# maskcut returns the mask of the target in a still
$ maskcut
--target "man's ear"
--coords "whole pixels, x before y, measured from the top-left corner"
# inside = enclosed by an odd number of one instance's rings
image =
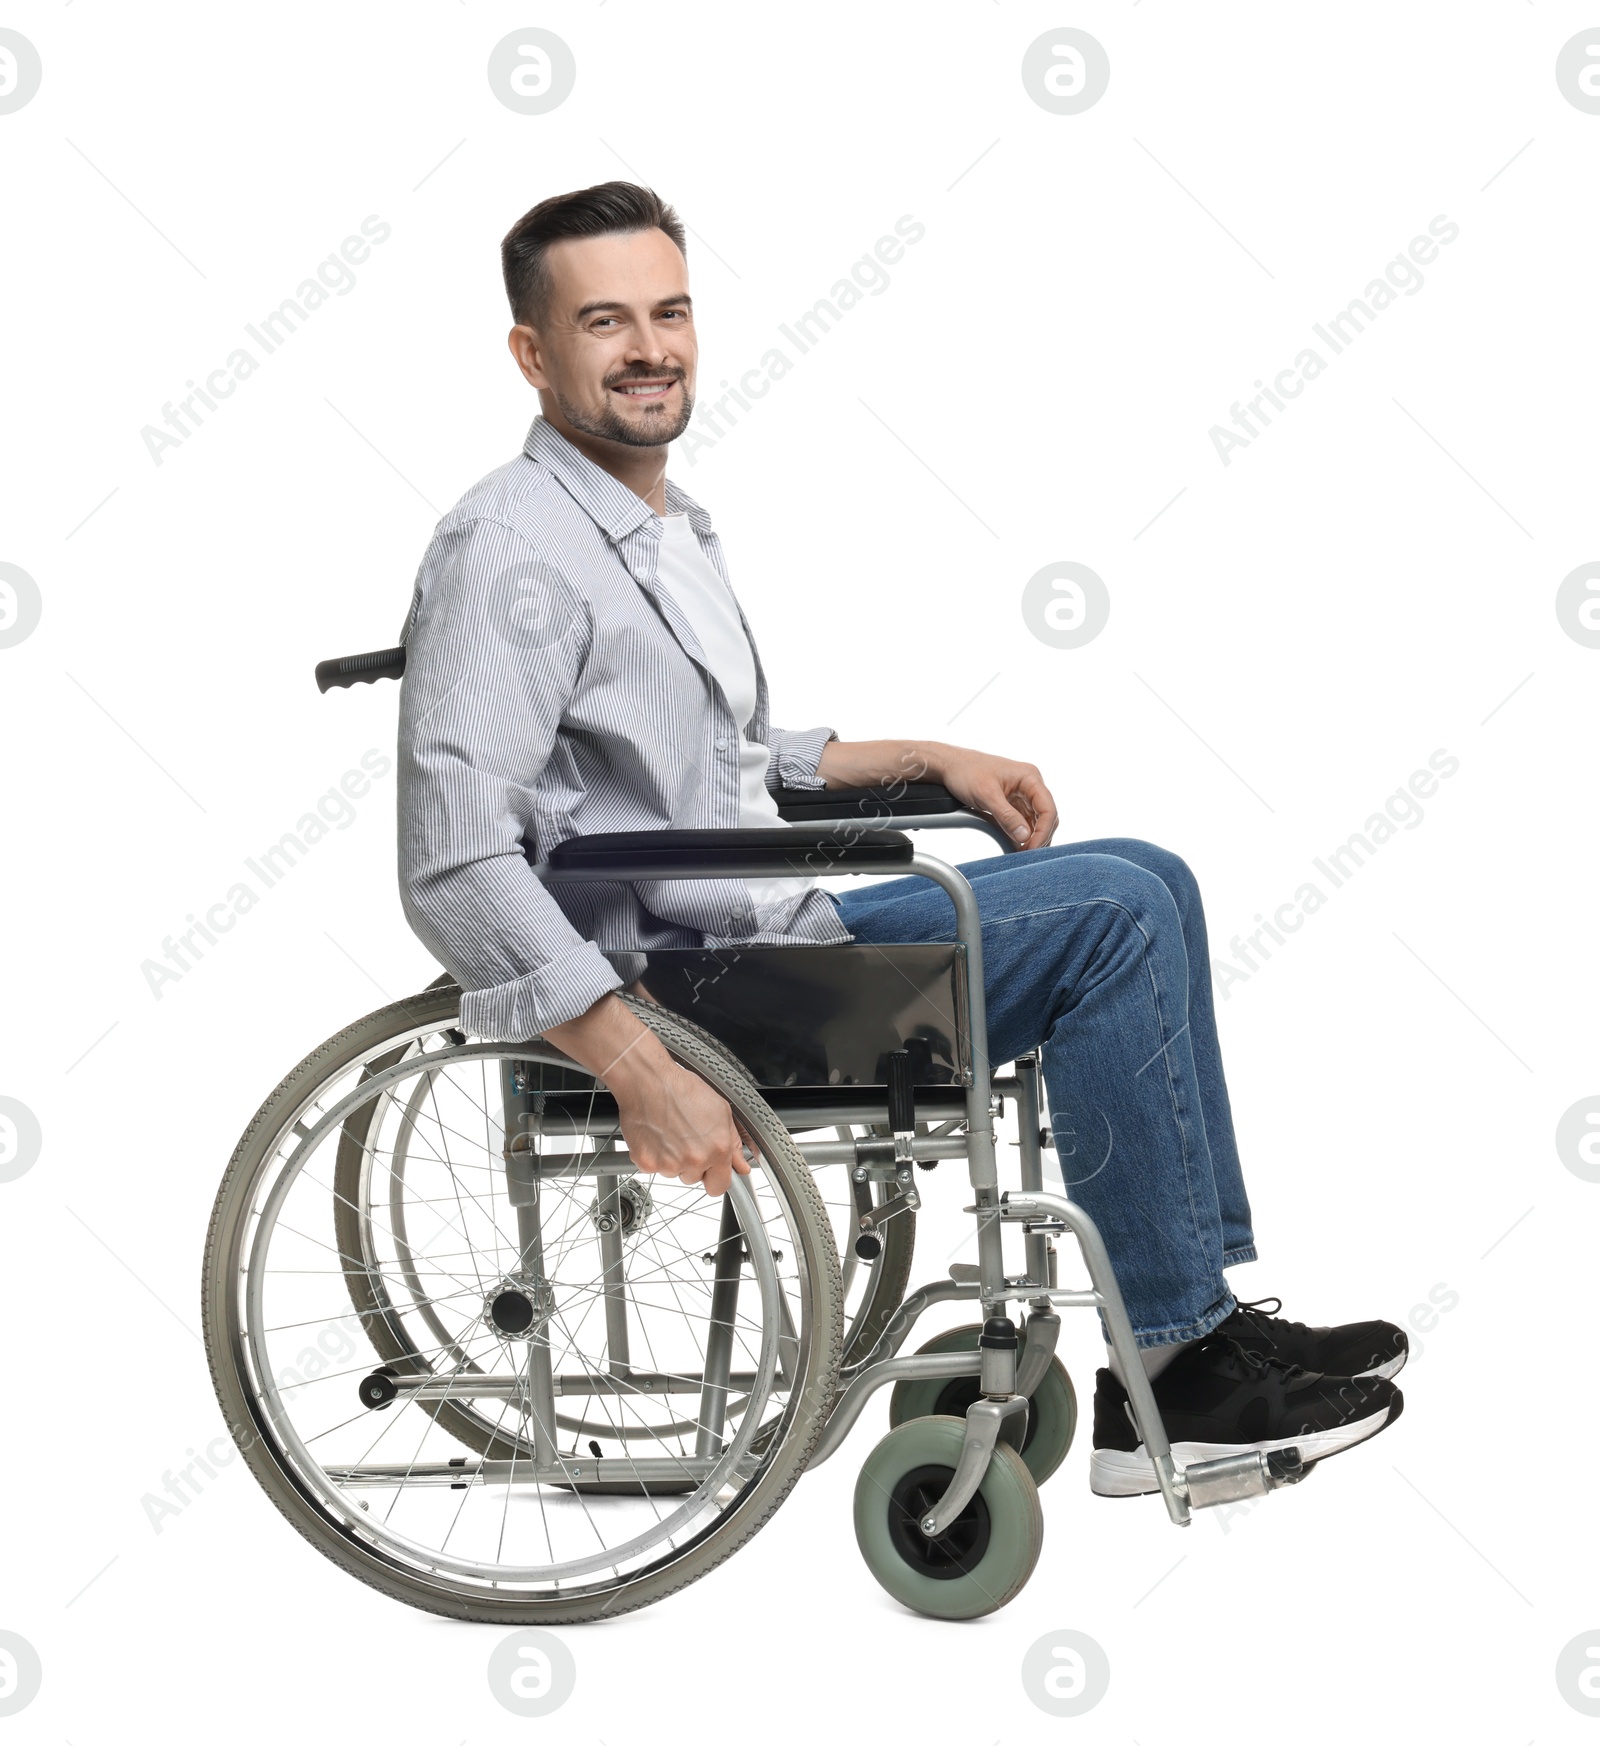
[[[508,333],[508,346],[524,378],[535,388],[543,389],[550,386],[542,369],[541,347],[537,330],[525,324],[517,324]]]

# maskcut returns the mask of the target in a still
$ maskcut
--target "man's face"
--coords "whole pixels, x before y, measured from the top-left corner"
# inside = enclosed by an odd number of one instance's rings
[[[541,391],[548,417],[551,399],[568,425],[592,437],[636,447],[665,446],[684,432],[692,410],[697,348],[683,254],[662,230],[652,229],[589,239],[568,239],[552,245],[546,257],[553,287],[539,328],[519,327],[511,332],[512,348],[528,380]]]

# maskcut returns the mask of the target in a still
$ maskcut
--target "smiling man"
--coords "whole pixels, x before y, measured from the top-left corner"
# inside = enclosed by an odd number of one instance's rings
[[[615,992],[629,980],[612,962],[648,949],[741,943],[951,940],[949,897],[915,877],[833,895],[811,879],[544,885],[529,863],[586,832],[780,825],[773,789],[845,787],[925,775],[1004,827],[1017,851],[964,865],[982,915],[990,1059],[1003,1063],[1039,1046],[1065,1185],[1101,1227],[1179,1460],[1297,1444],[1308,1461],[1343,1451],[1393,1422],[1406,1336],[1383,1321],[1310,1328],[1234,1299],[1223,1270],[1256,1257],[1214,1022],[1204,915],[1195,879],[1179,857],[1142,841],[1110,839],[1051,846],[1057,808],[1034,763],[920,739],[841,742],[832,729],[772,727],[764,672],[708,514],[666,476],[668,445],[685,432],[693,406],[697,345],[681,221],[652,191],[617,181],[543,201],[514,225],[501,247],[515,361],[541,403],[521,455],[477,484],[441,522],[416,579],[400,727],[400,877],[407,918],[461,985],[461,1028],[485,1040],[548,1039],[607,1083],[636,1164],[720,1194],[747,1165],[727,1102],[670,1056]],[[1108,1368],[1098,1376],[1092,1486],[1111,1496],[1153,1490],[1157,1482],[1128,1416],[1123,1381]],[[837,612],[820,590],[804,610]]]

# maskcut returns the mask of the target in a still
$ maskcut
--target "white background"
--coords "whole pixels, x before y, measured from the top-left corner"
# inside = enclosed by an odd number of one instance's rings
[[[0,557],[35,578],[43,622],[0,660],[6,787],[3,1092],[39,1116],[43,1157],[0,1191],[5,1343],[0,1620],[43,1656],[44,1689],[6,1737],[37,1741],[395,1739],[739,1740],[805,1725],[858,1737],[1171,1742],[1592,1739],[1553,1677],[1561,1646],[1600,1625],[1592,1503],[1594,1254],[1600,1187],[1564,1168],[1553,1138],[1561,1113],[1599,1090],[1593,999],[1597,652],[1562,631],[1559,581],[1597,556],[1594,307],[1600,121],[1562,98],[1556,53],[1600,13],[1560,1],[1332,7],[1181,3],[734,6],[361,4],[227,8],[34,2],[5,8],[43,58],[40,94],[0,122],[5,350]],[[785,725],[952,739],[1036,760],[1062,805],[1060,838],[1141,835],[1182,852],[1202,879],[1219,958],[1441,747],[1461,769],[1219,1012],[1263,1256],[1234,1282],[1310,1321],[1409,1315],[1441,1285],[1459,1301],[1417,1338],[1397,1428],[1246,1514],[1173,1530],[1159,1504],[1090,1497],[1087,1430],[1044,1495],[1048,1540],[1032,1584],[1007,1610],[967,1627],[914,1618],[878,1590],[853,1546],[849,1494],[884,1401],[733,1562],[653,1610],[568,1632],[578,1688],[544,1725],[508,1717],[484,1677],[499,1632],[415,1614],[352,1581],[302,1543],[237,1461],[157,1534],[140,1500],[222,1428],[197,1335],[202,1236],[219,1173],[259,1099],[322,1036],[437,973],[402,921],[395,888],[392,774],[194,969],[154,997],[142,967],[373,747],[393,753],[394,687],[316,694],[314,661],[392,642],[437,515],[519,447],[536,405],[506,355],[497,241],[520,212],[551,193],[629,174],[652,183],[688,221],[705,390],[750,365],[906,213],[927,235],[735,429],[672,473],[715,517]],[[373,213],[393,235],[190,439],[153,462],[140,435]],[[1258,439],[1222,465],[1208,434],[1443,213],[1460,235]],[[1111,1659],[1108,1696],[1070,1725],[1043,1716],[1021,1686],[1023,1652],[1053,1629],[1088,1632]],[[575,93],[547,116],[513,114],[485,78],[491,47],[529,23],[558,32],[578,59]],[[1026,45],[1065,23],[1092,32],[1111,57],[1110,90],[1084,114],[1050,114],[1023,89]],[[1112,600],[1106,631],[1080,650],[1046,648],[1022,620],[1027,578],[1063,559],[1093,567]],[[920,1273],[935,1277],[960,1233],[961,1184],[934,1178]],[[1064,1354],[1086,1401],[1100,1353],[1090,1319],[1067,1317]]]

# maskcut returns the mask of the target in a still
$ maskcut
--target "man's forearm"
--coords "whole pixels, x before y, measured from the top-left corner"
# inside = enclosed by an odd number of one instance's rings
[[[831,741],[824,747],[815,770],[827,789],[931,782],[941,784],[970,811],[999,825],[1015,848],[1032,849],[1048,845],[1059,815],[1037,766],[935,741],[882,740],[863,742]]]
[[[615,992],[609,992],[578,1017],[546,1030],[543,1035],[572,1059],[602,1079],[615,1098],[622,1137],[634,1167],[648,1174],[660,1173],[688,1184],[701,1183],[713,1197],[726,1191],[734,1175],[749,1175],[750,1163],[744,1152],[748,1140],[725,1097],[700,1076],[679,1066],[651,1028],[643,1024]]]
[[[583,1067],[602,1078],[614,1093],[628,1089],[637,1081],[659,1073],[671,1060],[653,1032],[643,1024],[613,992],[603,996],[581,1015],[542,1033],[549,1041]]]
[[[816,771],[829,788],[877,786],[895,782],[940,782],[946,756],[953,749],[941,742],[893,740],[849,742],[835,740],[825,744]]]

